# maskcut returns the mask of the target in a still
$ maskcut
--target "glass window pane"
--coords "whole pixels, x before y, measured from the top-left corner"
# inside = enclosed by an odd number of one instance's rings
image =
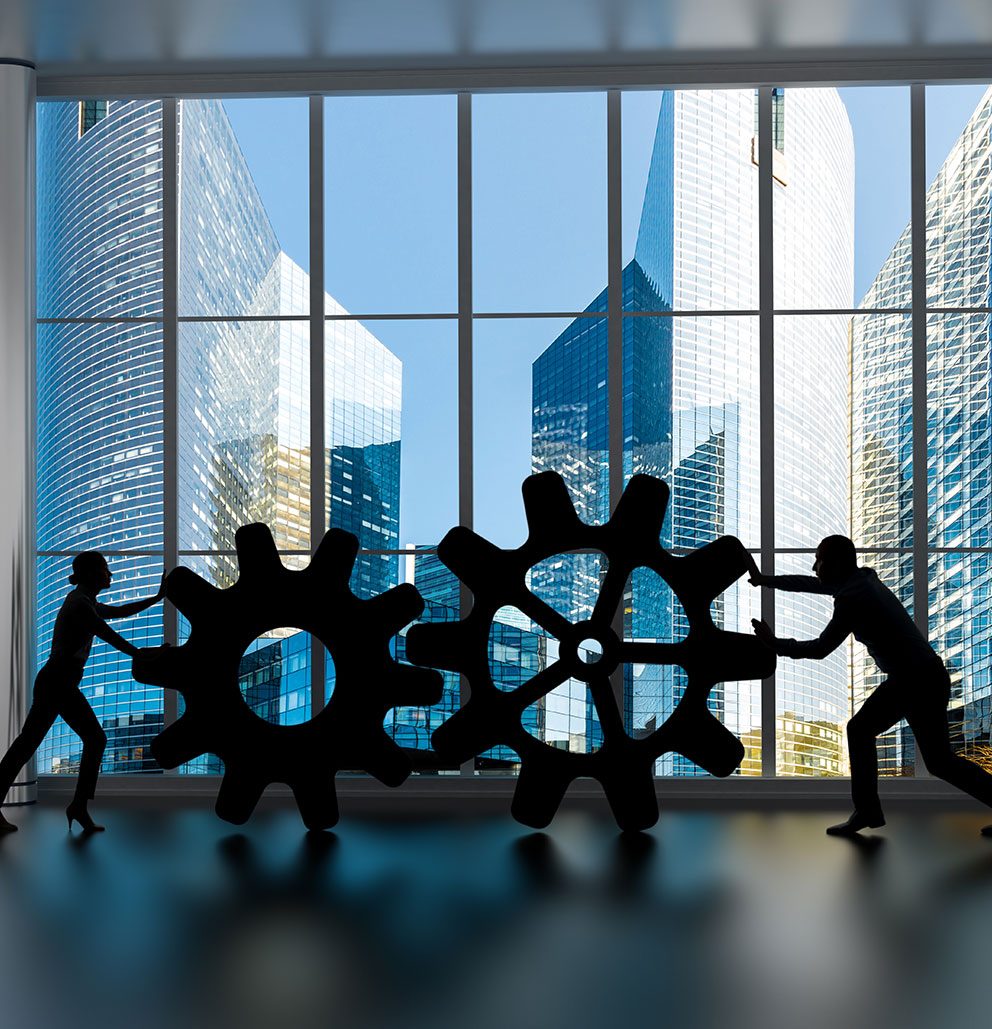
[[[522,481],[533,472],[555,470],[564,476],[579,515],[585,522],[600,523],[608,517],[607,344],[606,319],[578,318],[570,322],[554,319],[503,319],[474,322],[474,468],[475,530],[501,547],[518,547],[528,535],[520,490]]]
[[[306,322],[181,322],[179,335],[178,446],[178,493],[179,545],[181,550],[233,549],[236,528],[259,520],[269,525],[280,549],[310,549],[309,400],[309,329]]]
[[[272,315],[297,313],[298,296],[286,293],[291,282],[307,275],[309,264],[308,107],[306,98],[236,100],[196,99],[179,102],[179,314],[190,316]]]
[[[157,549],[162,547],[162,324],[76,324],[38,326],[37,375],[37,535],[39,550],[118,549]]]
[[[325,284],[336,313],[453,313],[457,303],[456,96],[440,96],[337,97],[325,99]]]
[[[606,95],[601,92],[483,95],[472,97],[474,304],[476,312],[582,311],[607,286]]]
[[[37,311],[38,317],[161,317],[162,305],[162,101],[105,101],[107,115],[82,132],[85,101],[42,103],[38,104],[37,143]]]
[[[986,86],[941,86],[926,88],[927,138],[927,302],[929,306],[945,307],[992,306],[989,206],[992,193],[992,91]]]
[[[625,282],[624,305],[626,310],[737,310],[758,308],[758,234],[757,169],[752,156],[755,110],[754,90],[680,90],[676,91],[624,93],[622,106],[623,242],[625,274],[636,266],[634,293]]]
[[[100,772],[130,773],[163,771],[151,756],[150,743],[163,729],[163,689],[135,682],[131,674],[131,658],[95,638],[80,687],[109,738]],[[37,562],[37,663],[39,668],[48,658],[55,618],[64,599],[73,588],[67,579],[73,569],[71,557],[38,557]],[[108,555],[107,561],[113,578],[111,586],[100,594],[100,602],[112,605],[128,603],[156,594],[163,569],[163,557],[122,557]],[[78,774],[82,746],[79,738],[60,717],[37,752],[39,774]],[[130,618],[112,621],[112,628],[137,647],[159,646],[163,643],[162,610],[161,602]]]
[[[850,508],[850,317],[846,315],[777,317],[775,321],[775,546],[788,548],[813,547],[827,534],[849,534]]]
[[[759,514],[760,487],[758,385],[758,318],[742,317],[689,317],[669,319],[626,318],[624,332],[625,359],[635,374],[630,403],[625,403],[625,438],[633,433],[634,471],[646,465],[659,467],[673,491],[663,538],[675,547],[696,547],[721,535],[736,535],[750,548],[760,543]],[[644,358],[659,349],[671,349],[670,386],[664,373],[659,376],[665,391],[635,387],[639,376],[645,383],[651,379],[636,372]],[[650,449],[638,441],[645,429],[636,425],[641,417],[647,426],[660,421],[654,435],[660,442],[664,437],[664,419],[670,418],[672,443],[670,463],[665,462],[663,445],[659,443],[660,459],[648,460]]]
[[[816,777],[848,775],[845,727],[851,715],[851,643],[847,642],[822,660],[796,660],[785,657],[778,657],[776,676],[776,774],[782,776],[811,776]],[[817,638],[832,615],[832,597],[814,593],[775,591],[775,633],[779,638],[807,640]],[[811,575],[815,550],[801,554],[776,554],[775,573],[783,575]],[[862,647],[858,647],[859,676],[871,678],[873,664]],[[886,736],[880,740],[880,749],[889,746]]]
[[[327,321],[326,380],[327,523],[356,533],[363,548],[376,550],[435,545],[458,520],[457,324],[452,321],[371,320],[367,322]]]
[[[928,381],[928,524],[930,545],[940,547],[992,547],[992,406],[990,402],[992,315],[983,314],[932,315],[927,319]]]
[[[907,548],[913,546],[912,467],[912,385],[911,381],[912,321],[909,315],[856,316],[851,322],[852,348],[851,498],[852,536],[857,546],[871,548]]]
[[[857,302],[876,307],[908,306],[910,297],[909,264],[909,91],[907,87],[838,89],[828,88],[774,90],[772,105],[776,136],[773,149],[775,307],[779,309],[850,308]],[[887,269],[884,289],[877,279],[886,259],[895,266]]]
[[[992,740],[989,733],[992,720],[992,651],[990,647],[990,625],[992,621],[992,554],[932,554],[929,569],[930,611],[930,641],[943,660],[951,679],[951,697],[948,714],[952,745],[956,752],[992,771]]]

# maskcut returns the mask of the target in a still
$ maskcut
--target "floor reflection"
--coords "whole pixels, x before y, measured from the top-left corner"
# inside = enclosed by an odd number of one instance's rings
[[[292,813],[260,813],[239,833],[204,810],[155,814],[113,809],[99,812],[109,831],[97,837],[67,836],[58,810],[20,811],[21,831],[0,840],[0,946],[5,1024],[20,1026],[260,1027],[264,1026],[445,1027],[570,1026],[646,1022],[680,1027],[957,1026],[984,1019],[988,927],[992,913],[992,845],[977,835],[980,815],[894,816],[884,831],[856,842],[824,836],[825,814],[666,814],[650,833],[624,834],[592,815],[561,814],[546,833],[529,832],[506,818],[412,821],[343,820],[336,833],[306,834]]]

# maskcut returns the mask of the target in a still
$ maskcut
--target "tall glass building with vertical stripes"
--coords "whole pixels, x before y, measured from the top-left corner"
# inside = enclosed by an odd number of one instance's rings
[[[55,613],[67,591],[72,552],[93,548],[107,552],[115,579],[106,602],[155,592],[161,572],[164,537],[163,489],[162,104],[156,100],[40,104],[38,118],[38,314],[41,319],[85,319],[38,326],[38,660],[45,661]],[[198,100],[179,103],[179,311],[198,318],[180,322],[178,344],[178,540],[184,563],[222,587],[235,578],[234,531],[246,522],[265,521],[282,550],[310,550],[309,328],[281,316],[309,314],[308,274],[283,253],[221,101]],[[393,549],[398,543],[400,448],[401,363],[359,323],[330,320],[325,329],[325,508],[329,524],[354,531],[364,549]],[[157,771],[147,745],[162,727],[163,694],[131,680],[129,659],[97,642],[81,686],[109,734],[105,770]],[[308,718],[310,677],[307,641],[292,629],[280,629],[256,643],[244,660],[244,694],[261,716],[285,723]],[[78,738],[59,720],[38,753],[40,771],[74,771],[80,751]],[[397,583],[395,561],[369,555],[357,561],[351,587],[360,595],[372,596]],[[139,647],[162,643],[161,608],[150,609],[121,630]],[[346,314],[331,296],[324,296],[327,314]]]
[[[756,95],[750,90],[663,92],[634,253],[623,274],[623,449],[625,478],[642,471],[666,478],[673,490],[662,542],[669,547],[694,548],[727,533],[756,548],[759,538],[758,319],[743,313],[757,309],[758,271]],[[775,91],[773,160],[777,308],[850,307],[853,303],[853,139],[845,108],[834,89]],[[848,329],[843,322],[797,316],[776,319],[776,546],[805,549],[848,526]],[[533,468],[558,470],[566,479],[580,515],[589,522],[607,518],[607,337],[605,321],[575,319],[533,364]],[[847,659],[843,649],[822,662],[780,662],[777,681],[779,774],[831,775],[845,772],[841,729],[850,712]],[[647,733],[667,718],[684,690],[683,670],[669,666],[625,667],[628,732]],[[635,573],[627,595],[624,630],[629,636],[667,641],[684,638],[689,628],[677,601],[665,585]],[[572,617],[581,617],[596,597],[600,572],[597,555],[563,555],[559,568],[535,576],[546,598],[560,607],[573,595]],[[711,710],[755,748],[760,744],[758,683],[719,685],[710,696]],[[777,630],[782,636],[815,637],[829,616],[829,601],[814,595],[791,594],[777,603]],[[738,583],[714,605],[714,618],[723,628],[750,632],[749,619],[757,613],[757,591]],[[696,774],[691,764],[671,754],[658,763],[661,774]],[[598,735],[589,703],[587,737],[594,746]],[[586,310],[606,312],[605,290]]]
[[[927,316],[927,388],[929,600],[929,639],[950,672],[952,688],[949,718],[957,750],[992,770],[992,555],[981,550],[992,546],[992,361],[992,317],[952,309],[992,305],[992,157],[992,92],[987,91],[927,189],[926,204],[927,307],[944,309]],[[855,316],[852,323],[853,411],[853,514],[855,538],[865,546],[897,551],[881,557],[903,602],[912,611],[912,322],[909,314]],[[911,296],[911,226],[906,226],[862,302],[865,308],[909,306]],[[912,736],[903,725],[885,735],[879,761],[890,774],[911,771],[914,761]],[[881,677],[870,658],[859,649],[855,651],[854,684],[857,699],[867,695]]]

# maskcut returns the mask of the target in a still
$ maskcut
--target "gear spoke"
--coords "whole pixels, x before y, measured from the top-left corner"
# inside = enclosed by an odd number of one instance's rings
[[[620,568],[612,563],[608,565],[593,611],[591,621],[600,621],[604,624],[610,624],[622,602],[624,589],[626,585],[629,573],[626,568]]]
[[[518,709],[522,711],[545,696],[568,679],[568,670],[561,661],[555,661],[509,694],[514,700]]]
[[[621,712],[618,706],[612,683],[607,676],[596,676],[589,680],[589,688],[595,704],[605,739],[613,739],[625,735],[625,731]]]
[[[572,623],[548,604],[533,593],[528,590],[521,599],[521,603],[517,605],[520,610],[558,640],[566,638],[572,627]]]

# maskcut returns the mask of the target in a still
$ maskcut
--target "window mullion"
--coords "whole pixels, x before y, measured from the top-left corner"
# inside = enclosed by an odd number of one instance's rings
[[[926,135],[925,112],[926,86],[917,82],[910,87],[911,119],[911,227],[912,297],[912,391],[911,395],[912,415],[913,581],[913,609],[915,623],[926,638],[929,634],[928,585],[928,536],[927,483],[928,465],[927,442],[927,322],[926,241]],[[924,778],[928,773],[916,747],[915,776]]]
[[[163,400],[162,415],[163,449],[163,546],[165,567],[171,570],[179,564],[178,515],[178,197],[178,99],[168,98],[162,101],[162,291]],[[163,605],[163,640],[170,645],[178,645],[178,612],[174,605],[168,602]],[[171,725],[178,718],[178,697],[175,690],[163,690],[163,719],[165,727]]]
[[[311,554],[321,542],[326,526],[325,501],[325,435],[324,302],[324,101],[322,96],[309,96],[309,206],[310,318],[309,374],[310,406],[310,539]],[[310,643],[311,677],[310,713],[313,718],[323,709],[325,694],[325,650],[320,640],[311,634]]]
[[[758,91],[758,130],[759,310],[759,394],[760,530],[761,566],[764,574],[775,574],[775,435],[774,412],[774,275],[773,271],[774,221],[772,87],[763,85]],[[776,678],[774,673],[761,681],[761,765],[763,777],[774,777],[776,772]],[[775,631],[775,593],[765,588],[761,593],[761,618]]]

